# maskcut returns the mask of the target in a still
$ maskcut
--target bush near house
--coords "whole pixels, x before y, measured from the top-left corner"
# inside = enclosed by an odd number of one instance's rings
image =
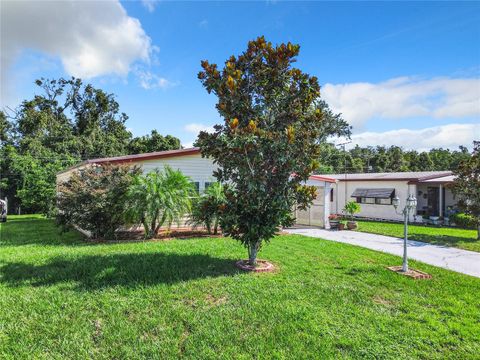
[[[199,197],[194,201],[189,219],[187,223],[195,228],[199,226],[204,226],[209,234],[218,234],[218,225],[226,203],[226,199],[223,185],[217,182],[215,182],[208,187],[203,195]]]
[[[459,208],[463,210],[467,214],[472,216],[475,222],[475,226],[477,227],[477,239],[480,239],[480,141],[474,141],[472,154],[471,157],[462,161],[454,172],[456,177],[452,189],[455,195],[459,197],[458,204]]]
[[[135,176],[141,172],[139,168],[115,165],[96,165],[74,172],[69,180],[59,185],[57,191],[57,205],[58,209],[57,224],[66,229],[76,226],[91,233],[93,238],[116,238],[116,232],[125,222],[125,208],[127,191]]]
[[[476,222],[475,218],[471,215],[463,213],[458,213],[451,215],[449,218],[450,222],[455,224],[457,226],[466,229],[475,229],[476,223]]]

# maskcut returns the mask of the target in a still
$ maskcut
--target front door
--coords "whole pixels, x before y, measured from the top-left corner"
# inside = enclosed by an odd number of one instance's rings
[[[427,189],[428,197],[427,201],[428,211],[428,215],[431,216],[439,216],[439,188],[437,187],[428,187]]]

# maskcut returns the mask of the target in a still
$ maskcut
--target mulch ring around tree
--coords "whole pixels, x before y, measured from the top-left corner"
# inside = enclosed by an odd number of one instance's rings
[[[421,271],[420,270],[410,269],[406,272],[402,272],[402,266],[391,266],[386,268],[389,270],[395,272],[402,275],[410,277],[417,280],[420,279],[431,279],[432,277],[431,275]]]
[[[275,266],[271,263],[265,260],[262,260],[258,259],[257,261],[257,265],[253,266],[249,264],[248,260],[241,260],[237,261],[235,265],[240,269],[244,271],[257,272],[272,272],[276,270]]]

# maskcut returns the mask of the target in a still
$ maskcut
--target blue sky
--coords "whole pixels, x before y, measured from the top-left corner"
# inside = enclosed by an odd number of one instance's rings
[[[323,87],[322,95],[336,111],[342,112],[354,128],[353,142],[362,145],[395,145],[420,149],[440,146],[454,148],[480,138],[480,2],[281,2],[159,2],[141,1],[78,2],[70,1],[41,3],[41,7],[34,2],[4,3],[2,11],[2,105],[15,105],[20,99],[31,97],[34,92],[33,80],[39,77],[79,76],[99,87],[116,94],[122,110],[130,116],[127,126],[136,135],[142,135],[154,128],[163,133],[178,136],[187,147],[193,142],[199,129],[206,129],[220,120],[214,107],[215,98],[207,93],[196,78],[202,58],[222,64],[228,56],[244,51],[247,41],[261,35],[274,43],[290,41],[302,45],[297,67],[318,77]],[[50,29],[40,29],[35,24],[50,24]]]

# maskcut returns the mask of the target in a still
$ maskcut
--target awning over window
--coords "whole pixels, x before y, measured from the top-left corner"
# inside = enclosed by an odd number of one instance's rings
[[[364,188],[358,188],[352,193],[351,197],[356,197],[377,198],[390,198],[394,196],[394,193],[395,189],[391,188],[378,188],[374,189]]]

